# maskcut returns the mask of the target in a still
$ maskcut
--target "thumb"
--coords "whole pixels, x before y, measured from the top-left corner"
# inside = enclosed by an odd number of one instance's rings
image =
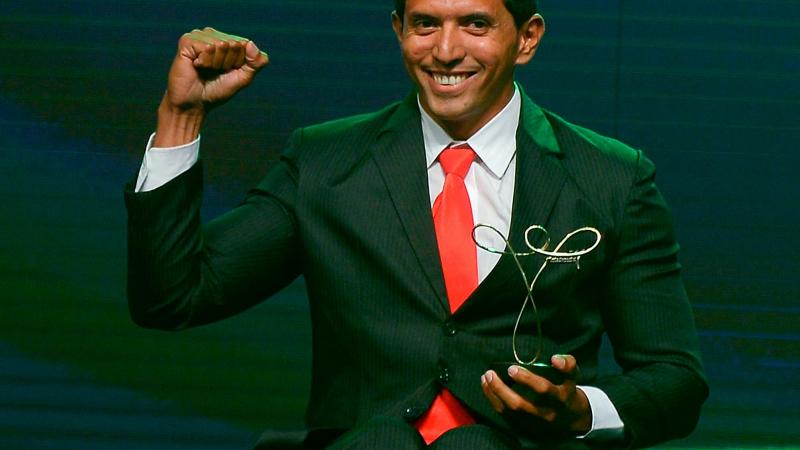
[[[554,355],[551,359],[551,365],[555,368],[562,372],[573,375],[577,374],[578,370],[577,362],[573,355]]]
[[[255,71],[258,71],[269,63],[269,58],[267,53],[260,51],[256,44],[252,41],[249,41],[246,46],[245,51],[245,66]]]

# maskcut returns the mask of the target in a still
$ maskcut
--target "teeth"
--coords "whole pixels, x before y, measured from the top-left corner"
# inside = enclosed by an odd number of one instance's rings
[[[434,74],[433,77],[436,82],[442,85],[455,85],[459,84],[464,81],[468,77],[465,75],[449,75]]]

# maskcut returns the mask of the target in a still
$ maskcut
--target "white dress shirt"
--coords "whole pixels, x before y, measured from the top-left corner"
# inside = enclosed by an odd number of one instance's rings
[[[478,156],[465,177],[465,183],[472,206],[474,223],[491,225],[508,237],[512,212],[516,165],[516,133],[519,123],[521,107],[521,95],[516,87],[513,97],[501,112],[466,141],[453,140],[419,105],[426,157],[429,192],[431,207],[441,191],[444,183],[445,175],[438,160],[439,153],[451,144],[468,143]],[[198,159],[200,138],[181,146],[166,148],[152,147],[153,133],[148,142],[144,159],[137,178],[136,192],[146,192],[160,187],[192,167]],[[580,438],[603,439],[622,438],[624,426],[615,408],[606,394],[598,388],[589,386],[578,386],[588,398],[592,412],[592,430]],[[479,283],[484,280],[500,259],[500,255],[479,248],[477,256]],[[476,237],[483,246],[500,249],[505,247],[504,241],[495,233],[485,229],[476,233]]]
[[[516,160],[516,132],[520,117],[521,97],[517,91],[501,112],[466,141],[453,140],[419,105],[426,156],[429,192],[431,207],[443,188],[445,175],[438,158],[439,154],[450,145],[466,143],[476,152],[476,158],[464,179],[472,208],[474,223],[492,225],[505,236],[508,236],[512,211]],[[477,254],[479,283],[485,279],[502,256],[479,248]],[[505,248],[505,243],[499,235],[486,229],[479,229],[476,235],[477,240],[484,246],[499,249]]]

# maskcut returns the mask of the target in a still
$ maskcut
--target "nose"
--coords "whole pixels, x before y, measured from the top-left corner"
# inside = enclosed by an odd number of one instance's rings
[[[438,38],[434,45],[432,53],[433,57],[441,64],[445,66],[452,66],[463,60],[466,54],[460,34],[460,27],[455,24],[445,24],[438,34]]]

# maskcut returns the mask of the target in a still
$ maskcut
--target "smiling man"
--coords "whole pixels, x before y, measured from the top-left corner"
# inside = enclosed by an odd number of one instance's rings
[[[393,26],[401,46],[406,69],[419,89],[420,103],[427,113],[455,139],[466,140],[498,114],[510,101],[514,92],[513,78],[515,66],[525,64],[531,59],[544,31],[544,22],[539,14],[531,14],[517,27],[513,17],[502,2],[410,2],[407,9],[400,2],[393,17]]]
[[[372,113],[296,130],[281,160],[238,208],[201,227],[199,216],[202,182],[198,134],[208,111],[251,83],[268,59],[251,41],[208,28],[183,35],[169,74],[167,91],[159,107],[158,124],[138,177],[125,190],[129,216],[129,299],[132,318],[143,327],[180,329],[224,319],[265,299],[300,275],[306,278],[313,328],[313,375],[306,429],[295,448],[405,448],[478,449],[640,447],[683,436],[692,431],[708,392],[699,356],[691,310],[683,286],[669,211],[654,184],[654,166],[638,151],[568,122],[534,104],[514,81],[514,69],[531,61],[546,29],[533,0],[396,0],[392,21],[407,71],[418,89],[404,100]],[[471,235],[476,224],[490,224],[516,248],[523,248],[528,225],[543,225],[556,239],[587,225],[600,231],[601,243],[577,264],[553,264],[536,284],[544,354],[557,376],[542,376],[513,364],[498,375],[491,364],[510,359],[511,334],[527,290],[513,257],[479,249]],[[600,377],[598,373],[598,347],[607,332],[621,373]],[[289,445],[280,433],[267,433],[258,448],[283,448]],[[531,257],[522,259],[522,269],[531,276],[544,260]],[[502,237],[476,235],[487,247],[504,248]],[[534,329],[534,317],[524,316],[522,330]]]

